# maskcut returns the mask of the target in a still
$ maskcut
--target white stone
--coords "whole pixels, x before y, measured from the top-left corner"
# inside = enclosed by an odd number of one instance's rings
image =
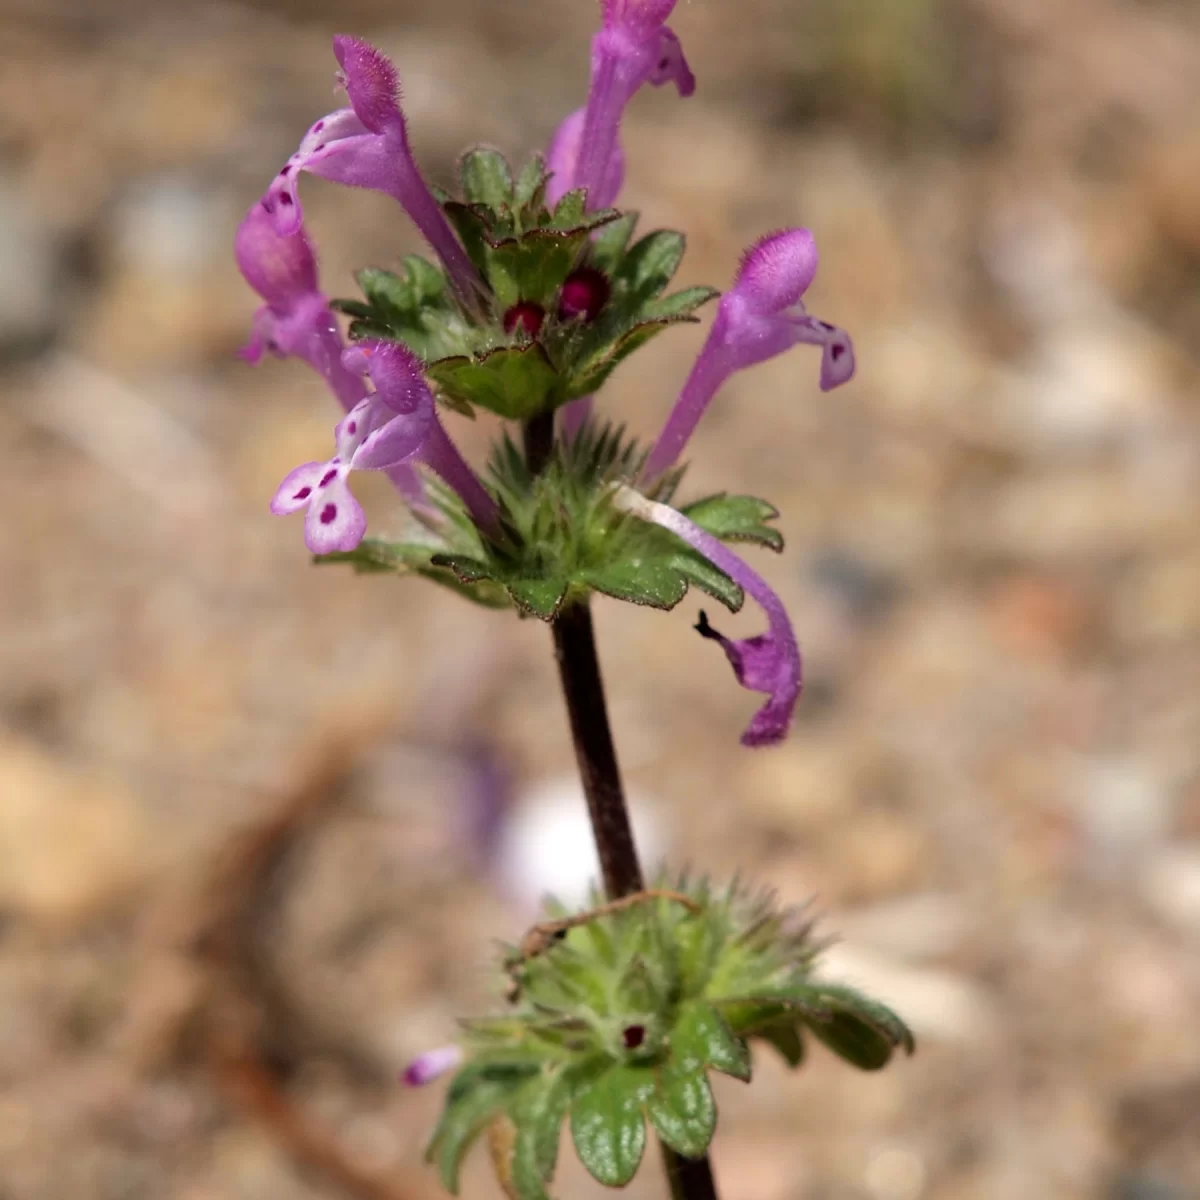
[[[501,835],[496,862],[497,879],[503,891],[524,913],[535,914],[548,894],[569,907],[587,903],[590,887],[599,880],[599,865],[580,781],[567,775],[534,782],[517,801]],[[662,829],[645,799],[632,794],[629,799],[639,855],[647,875],[652,872],[665,850]]]

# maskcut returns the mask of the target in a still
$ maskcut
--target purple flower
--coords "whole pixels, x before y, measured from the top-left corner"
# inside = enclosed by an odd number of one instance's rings
[[[335,428],[336,455],[325,463],[312,462],[301,465],[288,474],[278,488],[270,506],[275,515],[287,515],[306,507],[305,544],[315,554],[354,550],[367,529],[365,514],[348,487],[348,475],[355,469],[385,469],[412,459],[423,446],[434,418],[432,401],[399,415],[374,395],[362,399]]]
[[[787,613],[778,597],[760,576],[716,538],[670,506],[649,500],[626,486],[618,487],[613,499],[618,509],[669,530],[723,571],[756,600],[768,615],[768,631],[747,639],[729,639],[712,628],[702,612],[697,631],[721,644],[740,684],[750,690],[766,693],[769,697],[740,738],[745,746],[756,747],[778,743],[786,736],[802,684],[802,669],[799,649]]]
[[[738,370],[760,363],[802,343],[822,346],[820,386],[825,392],[848,381],[854,375],[855,361],[850,337],[841,329],[809,315],[800,299],[815,276],[818,258],[813,235],[806,229],[791,229],[764,237],[745,254],[732,289],[722,297],[711,332],[647,461],[644,476],[653,480],[676,461],[717,390]]]
[[[420,173],[409,146],[405,118],[398,104],[399,82],[393,63],[363,40],[341,35],[334,38],[334,51],[341,68],[339,76],[347,91],[352,106],[335,111],[315,123],[269,188],[261,203],[282,236],[294,233],[302,226],[302,212],[298,195],[298,174],[304,171],[351,186],[368,188],[391,195],[403,206],[414,223],[440,257],[455,288],[463,301],[473,306],[485,287]]]
[[[594,407],[594,395],[586,395],[564,405],[561,411],[560,423],[563,437],[568,441],[573,440],[586,423],[590,420]]]
[[[356,343],[345,352],[343,360],[347,368],[359,375],[369,375],[379,400],[401,419],[413,420],[427,413],[420,444],[416,452],[422,462],[439,475],[461,498],[478,527],[485,532],[497,532],[499,525],[498,507],[449,437],[437,416],[432,394],[424,377],[424,362],[404,344],[379,340],[367,340]]]
[[[604,27],[592,38],[591,81],[586,109],[567,117],[552,141],[547,164],[558,173],[547,194],[556,199],[572,188],[587,188],[589,209],[604,208],[616,199],[624,173],[619,144],[619,127],[626,106],[644,83],[660,86],[673,81],[681,97],[693,94],[696,85],[677,36],[665,24],[677,0],[601,0]]]
[[[463,1061],[463,1051],[456,1045],[448,1045],[430,1050],[419,1056],[409,1064],[402,1074],[402,1082],[408,1086],[422,1086],[457,1067]]]
[[[235,255],[241,274],[266,303],[255,314],[251,339],[241,354],[249,363],[259,362],[265,349],[281,357],[299,357],[322,375],[347,413],[367,394],[362,379],[347,369],[342,360],[344,343],[335,317],[319,287],[316,258],[303,227],[288,235],[280,235],[269,212],[260,201],[249,210],[235,236]],[[403,463],[387,469],[388,476],[413,510],[428,516],[432,513],[422,480],[412,465]]]
[[[546,202],[552,206],[574,187],[587,110],[580,107],[565,118],[554,135],[547,150],[546,165],[551,174],[546,189]],[[618,142],[614,144],[600,184],[589,191],[588,206],[595,210],[606,208],[614,203],[623,185],[625,173],[625,158]]]
[[[282,235],[262,201],[251,207],[235,236],[235,254],[240,273],[266,303],[255,314],[251,338],[241,356],[251,363],[259,362],[265,349],[281,357],[299,357],[324,377],[347,411],[362,398],[364,391],[361,381],[344,369],[341,359],[344,344],[336,319],[319,287],[315,255],[303,227]]]

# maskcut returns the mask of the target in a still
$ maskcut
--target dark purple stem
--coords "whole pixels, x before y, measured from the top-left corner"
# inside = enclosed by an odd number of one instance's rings
[[[552,624],[554,647],[576,755],[608,899],[616,899],[643,890],[645,885],[634,838],[609,719],[589,602],[567,602]],[[664,1144],[662,1149],[673,1200],[718,1200],[708,1156],[688,1160]],[[539,417],[527,423],[524,431],[527,461],[532,468],[544,466],[552,448],[553,424],[552,414],[548,423]]]

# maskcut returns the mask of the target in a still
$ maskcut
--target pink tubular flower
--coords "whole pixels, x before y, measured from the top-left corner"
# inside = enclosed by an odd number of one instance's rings
[[[325,463],[309,462],[291,471],[278,488],[270,506],[275,515],[287,515],[306,507],[305,544],[315,554],[354,550],[367,529],[365,514],[348,487],[348,475],[355,469],[385,469],[411,460],[425,444],[434,416],[432,400],[411,405],[406,412],[398,413],[373,395],[362,399],[335,428],[336,455]]]
[[[299,357],[323,377],[347,413],[366,395],[363,382],[342,364],[343,340],[335,317],[319,287],[316,258],[302,226],[289,235],[280,235],[269,211],[259,201],[249,211],[237,231],[234,254],[243,277],[265,302],[255,315],[251,338],[241,357],[256,364],[266,350],[283,357]],[[387,469],[388,476],[415,512],[431,512],[422,480],[411,465],[403,463]]]
[[[614,505],[626,513],[669,530],[723,571],[756,600],[768,615],[768,632],[747,639],[731,640],[711,628],[702,612],[697,631],[721,644],[740,684],[750,690],[766,693],[768,698],[742,735],[741,742],[751,748],[779,743],[786,736],[802,685],[802,669],[799,649],[789,619],[780,599],[765,581],[723,543],[673,508],[647,499],[628,487],[620,486],[614,496]]]
[[[574,187],[587,110],[580,107],[565,118],[554,135],[547,150],[546,165],[551,174],[546,189],[546,202],[552,206]],[[623,185],[625,174],[625,158],[618,141],[613,147],[600,184],[589,191],[588,206],[595,210],[606,208],[614,203]]]
[[[351,186],[362,187],[392,195],[405,209],[413,222],[440,257],[459,296],[472,306],[485,287],[420,173],[409,146],[405,119],[398,102],[399,82],[393,63],[363,40],[341,35],[334,38],[334,51],[342,70],[338,74],[348,93],[351,107],[338,110],[316,122],[267,190],[262,202],[281,236],[297,232],[303,220],[298,194],[298,174],[304,171]]]
[[[479,528],[487,532],[498,530],[499,518],[497,505],[451,440],[437,416],[432,394],[424,377],[424,362],[407,347],[399,343],[380,340],[367,340],[356,343],[345,352],[343,360],[348,369],[360,375],[368,375],[376,388],[375,398],[402,419],[412,420],[415,414],[429,414],[416,455],[459,495]]]
[[[738,370],[760,363],[802,343],[822,346],[820,386],[825,392],[848,381],[854,375],[855,361],[851,340],[843,330],[809,315],[800,300],[816,273],[818,258],[812,232],[802,228],[783,231],[760,239],[744,256],[732,289],[722,297],[711,332],[649,457],[644,472],[646,479],[654,479],[675,462],[718,389]]]
[[[280,233],[263,201],[253,205],[239,227],[235,240],[235,255],[240,272],[253,289],[266,301],[255,315],[251,338],[241,355],[249,362],[258,363],[265,349],[281,357],[299,357],[322,375],[347,411],[364,395],[362,383],[345,370],[341,361],[343,343],[336,319],[319,287],[315,254],[302,226],[285,235]]]
[[[557,174],[547,193],[556,199],[572,188],[588,188],[588,207],[595,210],[611,204],[619,191],[624,171],[619,144],[619,127],[626,105],[646,82],[657,87],[673,81],[681,96],[691,96],[696,85],[677,36],[665,24],[677,0],[601,0],[603,27],[592,40],[591,81],[586,109],[565,119],[551,145],[547,163]]]
[[[419,1056],[408,1065],[401,1076],[403,1083],[408,1086],[422,1086],[459,1066],[463,1059],[463,1051],[456,1045],[448,1045],[430,1050]]]

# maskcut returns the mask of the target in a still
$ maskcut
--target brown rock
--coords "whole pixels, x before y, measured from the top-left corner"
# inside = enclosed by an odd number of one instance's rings
[[[36,920],[68,929],[99,913],[130,892],[147,873],[146,829],[135,798],[115,781],[60,764],[33,744],[12,740],[0,744],[0,906],[11,906]]]

